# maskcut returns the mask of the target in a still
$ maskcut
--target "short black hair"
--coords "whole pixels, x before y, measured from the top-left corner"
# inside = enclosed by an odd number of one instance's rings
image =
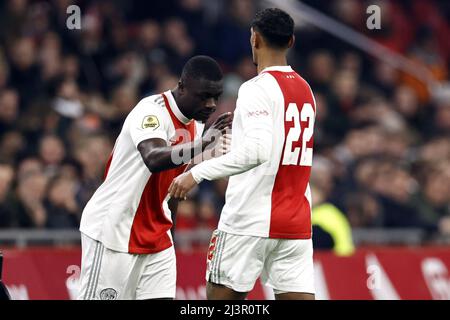
[[[286,48],[288,45],[290,40],[294,33],[294,22],[291,16],[281,9],[275,8],[267,8],[257,13],[250,26],[256,31],[260,32],[270,47],[277,48]]]
[[[184,66],[182,72],[181,79],[203,79],[211,81],[218,81],[222,80],[223,76],[222,71],[217,61],[212,58],[208,56],[202,55],[191,57]]]

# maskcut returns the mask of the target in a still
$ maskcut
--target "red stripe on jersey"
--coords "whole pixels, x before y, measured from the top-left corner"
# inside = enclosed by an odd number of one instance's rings
[[[105,168],[103,177],[103,181],[105,180],[108,174],[109,170],[112,160],[114,150],[113,150],[110,155],[106,165]]]
[[[310,205],[305,195],[310,176],[311,166],[291,165],[282,165],[282,160],[286,146],[286,139],[289,131],[294,125],[294,121],[286,121],[285,114],[283,117],[285,132],[284,143],[279,165],[272,192],[271,217],[269,235],[270,238],[311,239],[311,212]],[[306,81],[294,72],[268,71],[276,79],[284,97],[284,103],[285,113],[290,103],[296,103],[300,115],[304,103],[310,103],[315,110],[314,100],[310,89]],[[304,128],[308,126],[308,121],[301,122],[301,133],[299,141],[292,144],[292,148],[301,147]],[[312,148],[313,138],[306,145]]]
[[[165,214],[162,206],[163,202],[167,195],[170,184],[174,178],[184,172],[186,165],[156,173],[152,173],[144,189],[133,222],[129,242],[129,253],[138,254],[146,254],[159,252],[172,246],[172,242],[167,232],[172,226],[172,222]],[[179,138],[175,144],[191,141],[195,136],[195,122],[191,121],[188,125],[185,125],[177,119],[170,108],[167,98],[162,94],[168,111],[170,115],[176,131],[190,132],[184,135],[187,140],[181,141]]]

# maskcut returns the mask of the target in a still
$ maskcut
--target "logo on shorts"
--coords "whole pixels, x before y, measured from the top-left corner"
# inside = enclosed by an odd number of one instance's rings
[[[105,288],[107,289],[103,289],[100,293],[100,299],[103,300],[115,300],[117,297],[117,291],[112,288]]]

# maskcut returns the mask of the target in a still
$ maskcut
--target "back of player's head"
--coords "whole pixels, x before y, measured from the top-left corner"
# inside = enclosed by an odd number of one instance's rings
[[[197,79],[195,80],[204,79],[210,81],[218,81],[222,80],[223,76],[221,69],[218,63],[212,58],[208,56],[202,55],[198,55],[200,56],[195,56],[188,60],[184,67],[182,72],[181,79]]]
[[[288,47],[290,39],[291,39],[294,33],[294,22],[290,15],[283,11],[277,8],[267,8],[257,13],[251,25],[254,31],[258,31],[270,47],[280,49]]]

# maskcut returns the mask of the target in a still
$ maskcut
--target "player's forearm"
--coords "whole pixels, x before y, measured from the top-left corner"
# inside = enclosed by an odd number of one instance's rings
[[[149,149],[142,154],[144,161],[146,165],[152,173],[158,172],[175,168],[188,163],[192,158],[200,154],[210,142],[206,141],[203,139],[199,139],[192,142],[173,146],[163,146]]]
[[[251,169],[269,160],[272,145],[271,140],[271,135],[268,133],[260,133],[258,137],[246,137],[243,142],[239,147],[220,157],[205,161],[192,168],[191,172],[195,180],[199,183],[204,179],[209,180],[214,180],[242,173]]]

